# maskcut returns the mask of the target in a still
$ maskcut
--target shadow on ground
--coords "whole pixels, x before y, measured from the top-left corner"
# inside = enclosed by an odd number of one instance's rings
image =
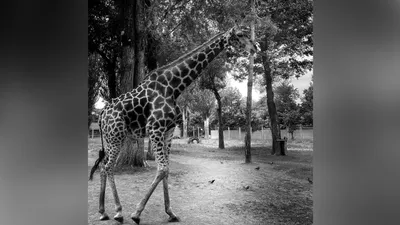
[[[292,225],[296,224],[307,225],[312,224],[312,151],[289,151],[289,156],[271,156],[269,146],[257,145],[252,150],[253,164],[244,164],[244,151],[243,147],[233,145],[223,150],[213,147],[210,143],[192,144],[186,144],[184,140],[175,140],[170,157],[170,175],[169,184],[172,210],[181,218],[179,225],[224,224],[273,224]],[[156,173],[156,165],[154,161],[149,161],[150,167],[144,168],[126,168],[115,176],[117,188],[123,208],[124,224],[136,224],[129,218],[131,214],[151,183]],[[141,216],[141,224],[167,224],[168,217],[164,210],[162,183],[160,183],[150,199]],[[88,182],[88,218],[89,224],[121,224],[113,220],[105,221],[99,221],[98,207],[99,183],[99,177],[96,171],[93,181]],[[91,140],[89,144],[89,159],[88,172],[97,156],[97,151],[100,147],[98,140]],[[106,212],[112,217],[115,211],[114,201],[110,189],[107,184],[106,197]]]

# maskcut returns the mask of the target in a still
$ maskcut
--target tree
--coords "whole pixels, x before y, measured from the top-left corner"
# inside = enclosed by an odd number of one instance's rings
[[[297,109],[297,105],[296,101],[299,97],[299,93],[297,89],[287,80],[283,80],[279,85],[275,87],[274,92],[276,96],[275,97],[275,102],[277,107],[277,111],[278,113],[282,113],[290,111],[293,111]],[[282,121],[281,117],[280,119],[280,123]]]
[[[224,138],[223,133],[224,125],[222,119],[222,103],[221,99],[220,90],[226,87],[225,75],[227,70],[224,60],[220,58],[217,58],[211,63],[203,73],[202,77],[201,77],[199,82],[200,84],[200,88],[210,90],[214,95],[217,102],[217,110],[218,126],[219,148],[224,150]]]
[[[103,75],[101,68],[102,67],[102,63],[98,54],[90,54],[88,58],[89,59],[88,80],[88,130],[92,121],[92,114],[96,100],[98,99],[98,95],[100,88],[100,79],[99,77]]]
[[[141,1],[121,1],[120,13],[122,20],[121,43],[122,47],[121,68],[121,82],[120,89],[122,94],[130,91],[137,87],[138,85],[143,79],[145,75],[145,52],[147,35],[146,34],[146,28],[144,22],[146,18],[145,9],[145,2]],[[135,140],[131,138],[127,137],[124,146],[116,163],[117,167],[120,167],[124,165],[129,165],[142,167],[145,166],[144,161],[144,139],[142,138]],[[137,148],[133,148],[136,140]]]
[[[286,112],[282,115],[283,117],[283,122],[287,128],[289,133],[291,134],[291,139],[294,140],[294,131],[297,130],[297,127],[300,122],[300,114],[298,109],[292,111]]]
[[[191,90],[193,86],[192,85],[188,87],[187,87],[185,91],[178,97],[177,102],[177,103],[180,107],[182,111],[182,124],[183,138],[187,138],[188,136],[188,130],[189,112],[189,104],[191,103],[192,99]]]
[[[299,98],[298,90],[291,84],[285,79],[280,85],[275,88],[276,99],[275,100],[277,108],[278,117],[279,123],[284,125],[288,130],[291,135],[292,139],[294,139],[293,133],[297,128],[297,126],[300,122],[300,113],[299,108],[295,100]]]
[[[246,115],[246,126],[245,147],[245,163],[251,163],[251,128],[252,128],[251,124],[252,116],[251,118],[252,112],[252,94],[253,78],[254,56],[251,54],[249,57],[249,65],[248,86],[247,100]],[[255,0],[250,0],[249,3],[251,8],[251,12],[250,16],[254,18],[250,18],[250,26],[251,32],[250,30],[251,40],[254,41],[255,39],[255,19],[256,15],[255,6]]]
[[[88,49],[90,54],[96,53],[101,56],[102,62],[102,71],[107,75],[101,78],[103,90],[102,89],[101,96],[108,101],[118,96],[118,84],[117,80],[118,64],[118,57],[120,54],[121,49],[119,46],[119,34],[118,34],[120,27],[119,6],[116,2],[107,0],[90,0],[88,3]]]
[[[246,123],[245,112],[246,108],[245,103],[245,99],[243,99],[240,92],[237,88],[231,87],[227,87],[221,91],[222,115],[222,124],[224,124],[224,128],[228,127],[233,128],[235,128],[244,127]]]
[[[204,89],[206,90],[201,90],[203,89],[199,88],[199,84],[196,84],[196,88],[193,88],[192,93],[192,97],[193,101],[189,104],[189,106],[193,112],[198,112],[201,116],[204,122],[205,139],[209,139],[209,122],[212,111],[214,109],[215,105],[215,100],[213,94],[210,90]]]
[[[311,82],[309,87],[308,88],[308,89],[303,90],[303,95],[302,102],[300,108],[300,114],[302,118],[302,124],[305,125],[312,126],[313,124],[313,83]]]
[[[267,106],[266,101],[266,97],[263,97],[253,104],[254,106],[252,112],[252,128],[253,132],[264,128],[268,128],[269,126],[269,118]]]
[[[276,149],[275,142],[280,136],[275,107],[273,103],[272,81],[277,77],[299,76],[307,69],[311,68],[312,62],[307,56],[312,56],[312,1],[306,0],[285,1],[265,0],[254,0],[256,15],[250,14],[251,8],[249,2],[245,1],[199,0],[200,1],[186,0],[180,1],[176,0],[136,1],[134,5],[139,12],[129,13],[130,8],[126,6],[128,1],[92,0],[89,3],[89,53],[99,53],[102,58],[105,77],[101,83],[106,91],[102,95],[108,101],[120,94],[125,79],[132,80],[122,75],[126,67],[122,68],[124,43],[131,41],[133,50],[144,49],[144,51],[134,52],[135,56],[132,70],[142,74],[136,70],[150,71],[167,63],[206,40],[213,34],[231,27],[234,20],[243,19],[242,15],[248,15],[245,20],[254,21],[257,28],[256,36],[262,50],[254,59],[254,74],[263,74],[268,97],[268,113],[274,140],[273,153]],[[231,125],[244,127],[240,115],[235,115],[238,121],[224,117],[224,110],[222,106],[222,121],[230,121]],[[126,30],[125,16],[128,20],[137,21],[133,26],[144,33]],[[132,87],[139,82],[140,78],[135,76]],[[140,41],[136,40],[139,36],[144,38]],[[187,116],[187,110],[183,109],[184,113]],[[123,30],[125,35],[120,35]],[[236,112],[241,110],[235,108]]]
[[[259,7],[258,16],[265,19],[267,26],[260,30],[260,41],[261,53],[259,59],[255,59],[262,64],[265,86],[267,94],[267,102],[270,119],[272,137],[273,139],[272,154],[282,154],[277,140],[281,138],[277,114],[272,87],[273,77],[280,77],[287,78],[291,76],[299,76],[303,74],[312,67],[312,61],[310,58],[313,53],[312,49],[313,43],[312,37],[313,9],[313,2],[309,0],[281,1],[268,0],[260,2],[266,7]]]

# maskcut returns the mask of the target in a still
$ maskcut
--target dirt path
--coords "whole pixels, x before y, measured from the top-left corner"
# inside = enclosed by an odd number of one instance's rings
[[[178,168],[180,164],[188,168],[188,173],[181,177],[175,180],[175,184],[184,189],[192,189],[186,194],[189,196],[178,196],[185,198],[189,201],[196,202],[195,212],[196,216],[191,215],[191,218],[187,218],[187,224],[199,224],[195,221],[201,221],[205,224],[261,224],[258,212],[249,210],[243,211],[242,208],[249,204],[255,204],[263,202],[268,196],[268,183],[272,183],[273,178],[268,172],[267,166],[262,164],[257,164],[246,165],[236,161],[220,161],[201,158],[195,158],[183,156],[174,156],[172,160]],[[257,171],[253,168],[258,166],[264,168]],[[212,184],[209,182],[215,180]],[[203,214],[202,209],[206,211]],[[171,169],[175,169],[173,165]],[[263,182],[259,182],[262,178]],[[261,199],[257,198],[261,196]]]
[[[257,163],[247,164],[242,163],[243,157],[239,154],[227,151],[217,151],[210,149],[191,149],[186,146],[177,151],[173,151],[170,157],[170,176],[169,183],[172,210],[181,218],[179,225],[214,224],[312,224],[312,210],[307,208],[312,207],[310,184],[304,179],[293,176],[286,170],[278,168],[286,168],[288,165],[298,167],[311,164],[303,162],[277,162],[272,165],[266,160],[255,160]],[[116,181],[123,209],[123,213],[125,220],[123,224],[134,224],[130,218],[130,215],[155,176],[156,166],[154,161],[149,161],[150,167],[127,173],[125,172],[116,176]],[[167,224],[167,215],[164,210],[162,183],[160,183],[146,206],[141,216],[141,224]],[[96,173],[94,181],[89,182],[89,224],[120,224],[115,221],[99,221],[97,212],[98,204],[99,178]],[[106,210],[111,217],[114,213],[114,203],[109,187],[106,189]],[[299,210],[304,213],[299,215]]]

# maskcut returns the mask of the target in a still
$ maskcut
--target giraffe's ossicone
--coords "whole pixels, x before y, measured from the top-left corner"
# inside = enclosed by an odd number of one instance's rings
[[[109,218],[105,211],[104,204],[106,181],[108,177],[115,202],[117,214],[113,218],[122,222],[122,207],[120,203],[114,179],[113,169],[121,148],[127,136],[135,138],[143,138],[147,131],[158,167],[156,176],[145,196],[138,204],[135,212],[131,214],[131,218],[139,225],[140,215],[158,183],[163,180],[165,204],[165,211],[170,216],[169,221],[179,221],[178,217],[173,213],[170,205],[168,189],[169,157],[173,132],[176,125],[182,121],[181,111],[175,103],[178,97],[221,52],[229,46],[240,52],[244,51],[254,54],[257,50],[257,46],[250,39],[244,30],[234,27],[226,32],[218,34],[198,47],[167,65],[150,72],[136,88],[114,99],[104,107],[100,117],[100,126],[103,148],[104,153],[100,155],[91,172],[91,177],[99,164],[101,181],[99,211],[101,215],[100,219],[105,220]]]

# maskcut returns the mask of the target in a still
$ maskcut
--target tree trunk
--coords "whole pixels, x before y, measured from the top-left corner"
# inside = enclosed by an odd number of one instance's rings
[[[245,163],[251,163],[252,159],[251,158],[251,123],[252,101],[252,94],[253,78],[254,56],[250,54],[249,63],[249,69],[248,86],[247,99],[246,122],[246,126],[245,147]],[[251,39],[253,42],[255,38],[254,23],[254,19],[250,22],[251,35]],[[255,4],[254,0],[250,0],[251,7],[252,13],[253,15],[255,12]]]
[[[121,76],[121,93],[125,93],[132,90],[134,88],[142,81],[144,74],[145,38],[146,40],[144,24],[145,17],[144,12],[144,6],[142,1],[122,1],[122,5],[121,10],[122,10],[123,28],[124,33],[122,47]],[[141,167],[145,166],[144,159],[144,139],[142,138],[135,141],[131,138],[126,138],[126,142],[123,148],[122,148],[120,157],[118,158],[117,165],[120,166],[128,165]],[[137,148],[134,148],[135,144],[137,144]]]
[[[145,24],[145,17],[146,19],[145,10],[145,6],[143,1],[136,1],[135,15],[136,15],[134,22],[135,34],[135,51],[136,53],[135,64],[134,89],[138,86],[143,79],[145,75],[145,62],[146,42],[147,38]],[[144,149],[144,138],[140,138],[142,139],[138,139],[138,147],[135,153],[135,159],[133,165],[141,167],[145,166]]]
[[[97,88],[96,85],[98,78],[97,74],[96,74],[90,70],[89,69],[88,78],[88,131],[90,131],[90,126],[92,122],[92,113],[96,99]],[[98,58],[96,54],[92,54],[94,55],[89,56],[89,66],[95,66],[94,65],[96,64],[92,61],[91,57],[95,58],[96,63],[98,59]],[[90,64],[90,63],[94,63],[91,65]]]
[[[116,68],[117,62],[116,64],[117,58],[117,54],[115,54],[111,62],[107,65],[108,83],[109,95],[109,99],[106,100],[110,101],[112,98],[116,98],[118,96],[117,91],[117,81],[116,72]]]
[[[277,141],[277,140],[281,138],[276,108],[274,100],[274,95],[272,85],[272,78],[270,64],[268,56],[266,54],[262,56],[263,65],[264,69],[264,78],[266,83],[267,101],[268,110],[270,122],[270,126],[272,137],[272,147],[271,154],[276,154],[274,153],[280,154],[280,147]]]
[[[204,125],[205,139],[209,139],[209,117],[210,116],[206,117],[204,121]]]
[[[222,113],[222,107],[221,98],[217,90],[213,90],[215,96],[217,101],[218,109],[217,107],[218,121],[218,133],[219,145],[219,149],[224,149],[224,141],[223,130]]]
[[[130,91],[133,89],[135,72],[134,68],[135,64],[134,62],[135,58],[135,39],[134,20],[135,6],[133,1],[121,1],[121,10],[122,22],[123,26],[121,34],[122,46],[121,66],[120,89],[120,94],[122,94]],[[119,168],[126,165],[134,165],[134,147],[137,142],[129,136],[125,138],[125,142],[121,149],[121,152],[117,160],[116,165]]]
[[[145,56],[146,60],[145,61],[148,71],[152,71],[158,67],[157,57],[158,53],[157,49],[159,48],[160,43],[153,34],[152,32],[146,32],[146,41]],[[147,17],[146,18],[151,21],[152,26],[146,29],[154,29],[157,19],[157,15],[151,5],[153,2],[149,1],[145,1],[145,12]]]
[[[121,71],[120,90],[121,94],[131,91],[133,89],[135,72],[134,68],[135,64],[134,62],[135,58],[135,33],[134,24],[135,6],[133,1],[121,1],[121,12],[122,22],[123,26],[121,34],[121,40],[122,49],[121,64],[120,73]]]
[[[183,124],[183,138],[187,138],[188,136],[187,132],[188,128],[187,114],[187,110],[186,106],[184,107],[183,108],[182,116]]]

